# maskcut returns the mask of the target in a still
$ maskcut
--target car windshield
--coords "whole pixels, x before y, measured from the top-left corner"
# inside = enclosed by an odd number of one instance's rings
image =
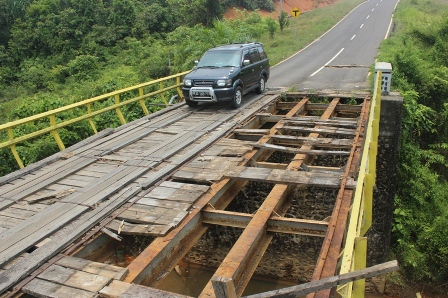
[[[197,66],[198,68],[213,67],[239,67],[241,62],[241,55],[239,51],[209,51],[211,52],[206,52],[200,60]]]

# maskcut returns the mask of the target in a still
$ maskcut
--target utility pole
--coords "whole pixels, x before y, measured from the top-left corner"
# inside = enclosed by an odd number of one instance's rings
[[[280,16],[283,11],[282,6],[283,0],[280,0]]]

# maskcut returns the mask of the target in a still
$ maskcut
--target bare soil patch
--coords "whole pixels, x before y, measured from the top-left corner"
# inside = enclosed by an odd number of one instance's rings
[[[318,8],[328,6],[333,4],[338,0],[283,0],[282,5],[282,9],[289,14],[297,7],[302,13],[308,11]],[[263,10],[259,10],[258,13],[264,17],[269,16],[275,19],[277,19],[280,13],[280,2],[282,1],[277,0],[275,3],[276,10],[272,12],[265,11]],[[229,19],[233,19],[238,17],[238,12],[233,7],[224,14],[224,18]],[[241,7],[237,7],[238,10],[242,11],[245,10]]]

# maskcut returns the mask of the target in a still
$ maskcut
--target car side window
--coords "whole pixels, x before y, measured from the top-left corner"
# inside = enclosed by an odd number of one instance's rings
[[[267,56],[265,52],[263,47],[261,46],[257,46],[258,51],[260,56],[260,59],[263,60],[267,58]]]
[[[260,61],[260,57],[257,49],[255,48],[254,48],[250,50],[251,58],[252,63],[254,63],[258,61]]]
[[[243,56],[244,54],[243,58],[243,62],[245,60],[248,60],[252,63],[251,57],[249,51],[244,51]]]

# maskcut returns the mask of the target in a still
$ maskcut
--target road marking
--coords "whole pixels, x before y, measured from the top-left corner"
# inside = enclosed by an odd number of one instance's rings
[[[360,28],[362,28],[364,24],[361,24]]]
[[[344,49],[343,47],[338,53],[325,64],[320,68],[312,74],[309,76],[311,77],[318,73],[320,71],[326,66],[334,60]]]
[[[356,35],[353,35],[351,39],[349,40],[353,40],[354,39]]]
[[[374,11],[374,8],[371,10]]]
[[[371,16],[369,14],[366,19],[367,19]]]

